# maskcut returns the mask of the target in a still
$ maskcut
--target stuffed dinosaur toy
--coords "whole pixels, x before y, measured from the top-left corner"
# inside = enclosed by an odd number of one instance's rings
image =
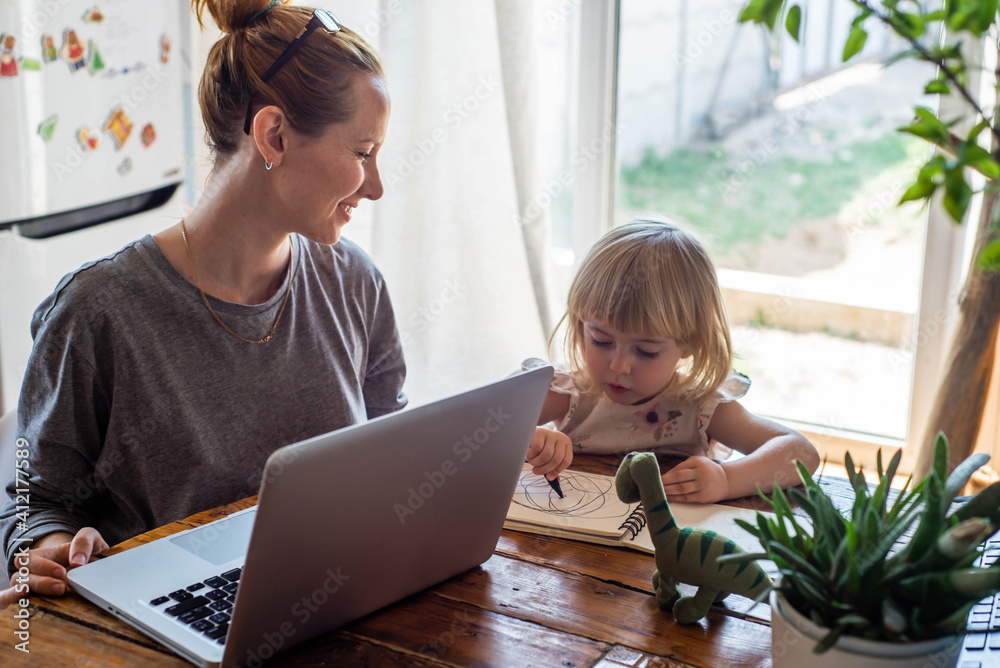
[[[647,520],[648,529],[655,549],[655,562],[657,569],[651,576],[657,602],[663,610],[672,606],[675,619],[684,624],[696,623],[707,614],[711,605],[722,600],[732,593],[755,599],[771,587],[772,581],[757,562],[733,563],[716,563],[719,556],[746,552],[733,541],[711,530],[690,527],[678,528],[667,501],[656,456],[648,452],[627,454],[616,475],[615,484],[618,497],[627,504],[641,501]],[[698,589],[694,596],[682,596],[677,583],[696,585]]]

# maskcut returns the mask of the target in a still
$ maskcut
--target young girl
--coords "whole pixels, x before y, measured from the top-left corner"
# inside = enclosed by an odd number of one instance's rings
[[[820,462],[813,444],[795,431],[747,412],[737,401],[749,388],[749,379],[731,369],[733,355],[728,325],[714,267],[702,245],[691,235],[668,222],[638,221],[616,228],[599,240],[584,260],[570,288],[566,315],[566,351],[571,371],[556,373],[538,424],[554,422],[559,432],[538,428],[531,449],[536,472],[551,478],[568,465],[573,452],[615,453],[644,450],[690,456],[662,477],[667,496],[674,501],[707,503],[754,494],[758,485],[765,491],[801,483],[794,461],[799,459],[813,472]],[[748,456],[726,462],[732,448]],[[531,358],[522,365],[529,369],[545,362]]]

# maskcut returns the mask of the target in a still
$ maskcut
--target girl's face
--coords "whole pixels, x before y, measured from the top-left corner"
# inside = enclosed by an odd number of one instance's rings
[[[615,403],[629,405],[640,404],[662,392],[672,381],[679,361],[691,355],[675,339],[667,337],[654,337],[619,331],[603,323],[587,320],[583,323],[584,345],[584,358],[591,377],[609,400]]]

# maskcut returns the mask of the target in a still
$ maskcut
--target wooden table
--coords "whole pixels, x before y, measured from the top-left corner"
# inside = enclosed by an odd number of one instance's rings
[[[678,625],[670,612],[659,610],[652,596],[651,576],[655,568],[652,556],[623,548],[613,548],[504,530],[489,561],[431,588],[276,656],[266,666],[388,666],[409,668],[471,666],[537,666],[619,668],[770,666],[770,608],[738,596],[731,596],[696,625]],[[16,650],[14,606],[0,613],[0,666],[86,667],[111,666],[187,667],[191,664],[72,592],[64,597],[31,596],[29,655]],[[109,554],[217,519],[255,504],[255,497],[189,517],[115,546]],[[618,461],[578,456],[573,468],[612,475]],[[828,492],[847,500],[851,494],[846,480],[826,477],[821,480]],[[762,500],[746,499],[732,505],[761,507]]]

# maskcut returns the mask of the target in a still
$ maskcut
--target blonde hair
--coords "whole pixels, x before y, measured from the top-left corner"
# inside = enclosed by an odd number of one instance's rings
[[[299,33],[312,16],[314,9],[280,4],[270,7],[268,0],[192,0],[191,4],[200,24],[204,28],[203,13],[207,10],[224,35],[210,50],[198,90],[199,100],[206,129],[206,141],[217,158],[225,158],[234,153],[242,138],[248,102],[253,101],[253,113],[266,105],[275,105],[282,109],[293,129],[308,136],[319,136],[328,125],[348,120],[354,114],[355,102],[350,92],[351,83],[358,73],[385,78],[379,56],[359,35],[346,28],[329,35],[320,30],[310,36],[290,60],[264,84],[261,77]]]
[[[585,338],[582,322],[589,319],[624,332],[674,339],[691,355],[679,363],[673,396],[692,401],[700,401],[716,390],[729,375],[733,356],[728,323],[714,266],[701,243],[692,235],[670,222],[639,220],[616,228],[602,237],[589,251],[571,284],[566,312],[560,322],[567,324],[564,342],[566,356],[581,391],[596,394],[599,390],[587,370],[584,353]],[[550,351],[555,336],[549,341]]]

